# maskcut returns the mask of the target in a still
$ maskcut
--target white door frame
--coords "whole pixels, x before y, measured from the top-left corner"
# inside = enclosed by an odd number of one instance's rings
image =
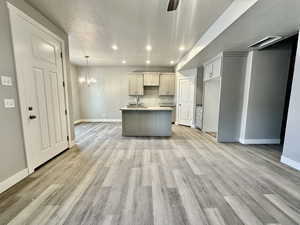
[[[71,135],[70,112],[69,102],[68,89],[67,74],[66,61],[67,63],[66,56],[66,49],[64,40],[49,30],[47,28],[13,5],[7,1],[7,5],[9,12],[10,22],[12,26],[12,15],[17,15],[27,22],[28,22],[34,26],[58,40],[61,44],[62,56],[63,77],[65,88],[64,87],[65,102],[65,106],[67,110],[67,133],[69,137],[68,144],[71,149],[72,145]],[[22,129],[24,133],[25,119],[25,115],[28,115],[23,111],[26,107],[25,102],[25,95],[24,90],[17,84],[21,81],[20,76],[23,76],[17,71],[21,71],[18,66],[15,62],[16,71],[17,85],[19,100],[20,110],[21,108]],[[34,168],[30,164],[28,158],[28,148],[26,142],[24,134],[23,136],[25,147],[25,152],[28,170],[29,174],[34,173]],[[13,39],[12,41],[13,47],[14,47]],[[16,63],[16,57],[15,60]]]
[[[185,79],[189,79],[192,81],[193,87],[192,91],[193,95],[191,96],[192,98],[192,102],[193,102],[191,110],[192,112],[192,120],[190,125],[192,128],[196,128],[195,122],[196,104],[196,99],[197,81],[197,73],[198,69],[196,68],[194,69],[193,69],[185,71],[185,73],[178,71],[176,73],[176,108],[177,106],[176,115],[176,120],[175,124],[178,125],[180,124],[179,117],[179,90],[180,86],[179,84],[180,80]]]

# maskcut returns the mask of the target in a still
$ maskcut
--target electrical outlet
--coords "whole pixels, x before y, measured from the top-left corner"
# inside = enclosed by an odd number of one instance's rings
[[[1,84],[4,86],[12,86],[12,78],[8,76],[1,76]]]
[[[4,104],[5,108],[15,108],[15,100],[13,99],[4,99]]]

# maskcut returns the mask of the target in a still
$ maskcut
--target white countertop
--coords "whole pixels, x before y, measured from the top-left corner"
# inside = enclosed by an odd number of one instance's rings
[[[119,110],[124,111],[173,111],[173,108],[169,107],[144,107],[132,108],[124,107]]]

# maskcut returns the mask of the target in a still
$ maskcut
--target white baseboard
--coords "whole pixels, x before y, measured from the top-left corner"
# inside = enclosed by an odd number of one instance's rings
[[[240,143],[245,144],[280,144],[281,142],[281,140],[279,139],[244,139],[240,138],[239,141]]]
[[[29,175],[28,169],[27,168],[25,169],[20,171],[14,175],[5,180],[0,183],[0,193],[4,192],[5,191],[23,179]]]
[[[72,140],[69,144],[69,148],[71,148],[75,146],[75,140]]]
[[[101,122],[122,122],[122,120],[120,119],[82,119],[75,122],[80,123],[87,122],[92,123],[96,122],[94,123],[98,122],[96,123]]]
[[[300,171],[300,162],[295,161],[283,156],[281,158],[281,163],[285,164],[295,169]]]
[[[74,125],[84,122],[81,120],[77,120],[73,122]]]
[[[196,125],[194,124],[187,124],[181,123],[177,121],[176,120],[174,124],[177,125],[188,126],[186,127],[196,128]]]

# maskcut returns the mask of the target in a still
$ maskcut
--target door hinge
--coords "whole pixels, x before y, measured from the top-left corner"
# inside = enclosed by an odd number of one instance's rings
[[[65,108],[65,115],[67,115],[67,110]]]
[[[69,141],[69,136],[67,136],[67,141]]]
[[[65,82],[63,80],[63,84],[62,84],[65,89]]]
[[[60,55],[62,59],[63,57],[63,53],[61,51]]]

